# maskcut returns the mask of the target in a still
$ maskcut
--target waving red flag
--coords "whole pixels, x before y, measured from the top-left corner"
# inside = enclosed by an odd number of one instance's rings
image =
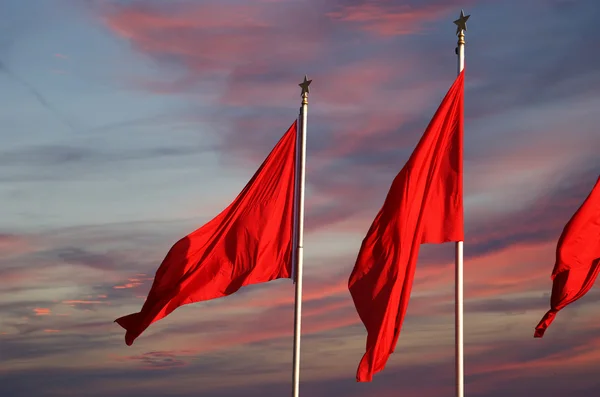
[[[551,308],[536,327],[534,337],[542,338],[546,330],[556,317],[557,312],[569,304],[581,298],[591,289],[600,271],[600,177],[590,194],[565,227],[558,241],[556,255],[556,262],[552,274],[553,285],[551,297]]]
[[[227,296],[237,291],[243,286],[261,283],[280,278],[289,278],[291,273],[293,215],[296,157],[297,125],[295,121],[269,155],[238,197],[220,214],[203,226],[180,240],[171,248],[157,271],[149,294],[140,312],[119,318],[115,321],[126,329],[125,344],[130,345],[150,324],[163,318],[181,305]]]
[[[394,351],[409,301],[420,244],[425,243],[440,243],[463,240],[462,156],[463,124],[463,98],[464,72],[461,72],[445,97],[409,160],[394,180],[386,199],[364,239],[354,268],[349,280],[349,289],[358,313],[368,332],[366,350],[357,370],[357,382],[371,381],[374,374],[384,369],[390,354]]]

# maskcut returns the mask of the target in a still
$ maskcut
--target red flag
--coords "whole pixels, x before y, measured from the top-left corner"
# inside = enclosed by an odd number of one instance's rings
[[[394,180],[386,199],[364,239],[354,268],[349,280],[349,289],[358,313],[368,332],[366,350],[357,370],[357,382],[370,382],[374,374],[384,369],[388,357],[394,351],[409,301],[420,244],[463,241],[462,161],[464,72],[461,72],[446,95],[409,160]]]
[[[205,225],[178,241],[170,250],[157,271],[149,294],[140,312],[119,318],[115,321],[126,329],[125,344],[130,345],[150,324],[163,318],[181,305],[227,296],[239,290],[242,286],[261,283],[280,278],[289,278],[291,273],[293,211],[296,159],[297,125],[295,121],[269,155],[238,197],[223,211]]]
[[[551,299],[551,308],[536,327],[534,337],[539,338],[543,337],[545,331],[555,318],[558,311],[584,296],[592,287],[600,271],[600,177],[590,194],[566,225],[558,241],[556,255],[556,261],[551,277],[553,284]]]

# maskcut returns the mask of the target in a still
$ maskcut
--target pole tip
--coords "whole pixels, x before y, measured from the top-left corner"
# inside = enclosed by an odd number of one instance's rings
[[[312,81],[313,80],[307,80],[307,76],[305,74],[304,79],[304,81],[298,85],[300,86],[302,90],[301,92],[301,96],[304,96],[309,93],[309,87]]]
[[[466,23],[467,21],[470,17],[470,15],[465,15],[463,10],[461,8],[461,12],[459,18],[460,19],[455,20],[453,24],[457,25],[457,29],[456,34],[459,35],[462,31],[466,31],[467,29]]]

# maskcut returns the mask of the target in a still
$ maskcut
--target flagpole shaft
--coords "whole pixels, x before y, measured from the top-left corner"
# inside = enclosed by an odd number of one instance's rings
[[[292,397],[299,397],[300,354],[301,326],[301,322],[303,275],[303,247],[304,213],[305,180],[306,158],[307,115],[308,105],[308,93],[302,93],[301,127],[299,147],[298,178],[298,185],[297,240],[297,248],[295,264],[296,280],[295,284],[294,337],[293,360],[293,388]]]
[[[456,392],[456,397],[464,397],[464,307],[463,260],[463,241],[457,241],[455,248],[455,352]],[[458,74],[460,74],[464,68],[464,60],[465,38],[464,30],[461,29],[458,34],[457,50],[458,62]]]
[[[463,301],[463,241],[458,241],[455,248],[456,254],[455,277],[455,341],[456,345],[455,350],[455,357],[456,361],[455,365],[456,369],[456,397],[464,397],[464,324]]]

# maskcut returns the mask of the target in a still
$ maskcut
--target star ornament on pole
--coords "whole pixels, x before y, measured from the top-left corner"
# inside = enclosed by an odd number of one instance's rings
[[[311,84],[312,80],[307,80],[307,76],[305,74],[304,81],[298,85],[302,88],[301,96],[303,96],[309,93],[309,85]]]
[[[470,16],[471,15],[465,15],[463,10],[461,10],[461,13],[459,19],[455,20],[453,24],[457,25],[457,29],[456,33],[457,35],[462,31],[466,31],[467,29],[466,23]]]

